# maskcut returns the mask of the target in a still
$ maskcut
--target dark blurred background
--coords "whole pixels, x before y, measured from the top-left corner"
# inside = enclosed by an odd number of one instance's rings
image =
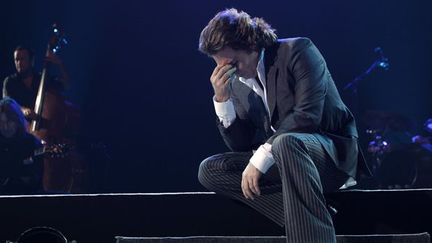
[[[98,185],[95,190],[103,192],[144,192],[205,190],[198,183],[196,174],[200,161],[210,155],[227,150],[216,129],[214,110],[211,98],[213,93],[208,79],[215,64],[208,58],[197,51],[199,33],[216,12],[229,7],[241,9],[253,16],[261,16],[277,29],[279,37],[305,36],[311,38],[324,55],[332,75],[346,102],[357,113],[362,139],[367,142],[367,137],[364,133],[363,115],[365,111],[376,110],[400,114],[413,120],[415,124],[412,133],[419,131],[425,119],[432,116],[431,81],[432,28],[431,5],[430,1],[376,1],[372,0],[356,1],[272,1],[252,1],[248,0],[230,1],[140,1],[136,0],[74,1],[2,1],[0,20],[0,80],[14,72],[13,49],[20,44],[31,46],[36,52],[36,68],[40,69],[52,23],[58,21],[63,27],[70,43],[59,53],[71,76],[71,87],[66,94],[69,99],[80,106],[83,125],[82,133],[87,141],[105,144],[111,159],[98,164],[97,158],[90,162],[96,170],[108,170],[107,175],[96,178]],[[359,83],[357,103],[354,93],[341,90],[344,86],[366,70],[379,56],[373,49],[380,46],[391,65],[388,71],[378,68]]]

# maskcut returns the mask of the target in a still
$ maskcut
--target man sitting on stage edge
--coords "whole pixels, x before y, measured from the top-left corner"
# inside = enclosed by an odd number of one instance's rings
[[[335,232],[331,216],[327,208],[323,193],[335,191],[348,182],[353,182],[360,171],[368,172],[365,162],[360,155],[357,139],[358,135],[353,116],[342,101],[322,55],[311,41],[306,38],[277,39],[274,29],[261,18],[251,18],[247,13],[233,9],[228,9],[217,14],[202,31],[199,40],[199,50],[213,59],[216,64],[210,78],[214,91],[213,99],[217,116],[217,125],[226,144],[233,152],[220,154],[209,157],[201,163],[198,176],[201,183],[208,189],[246,203],[286,229],[287,242],[326,242],[336,242]]]

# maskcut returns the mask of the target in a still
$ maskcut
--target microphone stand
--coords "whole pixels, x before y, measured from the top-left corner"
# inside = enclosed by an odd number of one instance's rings
[[[352,105],[350,108],[355,116],[359,115],[359,107],[358,88],[361,81],[371,74],[374,70],[378,68],[382,68],[387,71],[390,66],[388,58],[385,57],[383,51],[380,47],[376,47],[373,51],[380,56],[368,67],[368,69],[356,77],[343,88],[344,91],[347,92],[351,91],[353,95],[349,96],[352,100]],[[367,152],[371,144],[376,145],[372,148],[378,148],[376,152],[373,153],[372,158],[372,164],[368,163],[372,169],[372,173],[375,174],[377,170],[381,163],[381,156],[384,151],[386,146],[386,142],[381,137],[379,131],[369,129],[365,131],[367,135],[373,139],[367,144],[363,144],[362,147],[366,145],[368,149],[366,149]],[[362,127],[360,120],[358,124]]]
[[[381,47],[375,47],[374,52],[380,54],[379,58],[374,61],[367,70],[358,76],[344,87],[343,90],[351,90],[356,94],[357,94],[358,86],[360,82],[361,81],[367,77],[371,72],[377,68],[382,68],[387,71],[388,70],[390,66],[389,61],[384,55]]]

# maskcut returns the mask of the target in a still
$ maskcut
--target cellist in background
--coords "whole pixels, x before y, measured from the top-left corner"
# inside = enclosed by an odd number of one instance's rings
[[[3,85],[3,98],[8,97],[12,98],[20,104],[23,113],[28,121],[35,119],[34,107],[39,85],[41,78],[41,74],[36,72],[34,69],[34,53],[29,47],[19,46],[14,51],[14,60],[16,71],[17,72],[5,78]],[[45,58],[45,61],[52,64],[57,67],[60,75],[55,78],[50,78],[47,84],[49,88],[61,91],[68,86],[69,77],[61,59],[51,51],[49,51]]]
[[[33,51],[29,48],[21,46],[17,47],[14,51],[14,61],[16,69],[16,73],[7,77],[4,81],[3,86],[3,97],[8,97],[14,99],[20,105],[22,112],[30,124],[37,121],[42,125],[37,129],[29,128],[29,131],[43,142],[46,146],[50,146],[58,144],[67,144],[70,148],[76,144],[74,139],[77,133],[79,118],[78,110],[64,99],[61,93],[68,85],[68,75],[64,66],[60,58],[54,53],[51,44],[46,52],[43,72],[47,73],[48,66],[50,70],[44,79],[43,103],[43,112],[37,116],[35,106],[41,81],[42,74],[37,73],[34,69],[34,56]],[[43,170],[43,187],[44,191],[51,193],[75,192],[82,191],[83,180],[86,170],[83,169],[83,160],[80,154],[74,150],[65,157],[59,158],[44,157]],[[53,71],[59,75],[54,79]]]

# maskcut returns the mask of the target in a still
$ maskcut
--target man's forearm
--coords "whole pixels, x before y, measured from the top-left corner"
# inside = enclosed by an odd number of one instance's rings
[[[266,143],[262,145],[261,145],[250,159],[250,163],[252,163],[260,172],[265,173],[266,173],[271,166],[275,163],[273,156],[271,152],[271,144]]]

